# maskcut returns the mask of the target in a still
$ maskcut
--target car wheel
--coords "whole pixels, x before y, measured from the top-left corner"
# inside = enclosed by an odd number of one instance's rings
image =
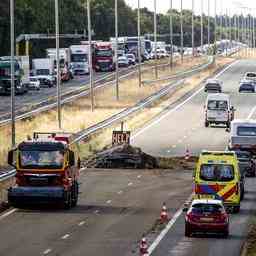
[[[187,237],[191,237],[192,234],[190,225],[187,223],[185,225],[185,236]]]
[[[230,122],[227,122],[226,127],[229,128],[230,128]]]
[[[228,230],[223,233],[223,238],[228,238],[229,234],[229,231]]]
[[[240,205],[236,206],[234,206],[233,209],[233,213],[239,213],[240,209]]]
[[[209,127],[209,122],[206,121],[205,123],[205,127]]]
[[[241,192],[240,200],[242,201],[244,198],[244,188]]]

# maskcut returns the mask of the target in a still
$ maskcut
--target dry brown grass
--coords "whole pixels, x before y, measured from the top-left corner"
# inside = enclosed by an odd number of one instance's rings
[[[101,121],[124,109],[133,105],[140,100],[150,95],[163,87],[164,83],[159,83],[139,88],[137,78],[135,76],[131,78],[120,82],[120,100],[116,101],[114,94],[114,87],[109,87],[98,90],[95,94],[95,111],[92,113],[90,109],[90,97],[84,97],[63,106],[62,112],[63,120],[63,130],[70,132],[77,132]],[[27,135],[31,135],[33,131],[45,132],[58,130],[56,116],[56,110],[52,110],[16,123],[16,129],[17,137],[16,141],[19,142],[25,139]],[[6,158],[10,143],[11,135],[11,130],[10,126],[0,127],[0,165],[6,163]],[[168,67],[159,70],[159,76],[165,76],[189,68],[205,61],[205,58],[195,58],[194,60],[186,61],[182,65],[178,60],[172,70]],[[135,118],[128,127],[130,130],[133,126],[136,128],[144,123],[146,118]],[[145,116],[150,118],[160,112],[163,106],[159,105],[152,108],[151,112]],[[151,79],[154,78],[154,73],[152,70],[144,73],[143,78]],[[105,143],[105,139],[101,138],[101,142],[97,146],[107,145]],[[85,145],[87,146],[90,152],[95,147]],[[110,130],[108,134],[112,134]]]
[[[256,59],[256,49],[252,48],[246,48],[248,49],[244,49],[233,55],[235,57],[241,59]]]

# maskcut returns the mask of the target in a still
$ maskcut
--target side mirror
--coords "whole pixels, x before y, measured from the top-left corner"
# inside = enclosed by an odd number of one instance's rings
[[[69,151],[69,164],[70,166],[74,166],[75,164],[75,156],[73,151]]]

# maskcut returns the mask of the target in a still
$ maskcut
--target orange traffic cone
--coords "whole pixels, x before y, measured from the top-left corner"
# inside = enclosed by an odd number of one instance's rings
[[[139,248],[140,252],[140,256],[144,256],[148,255],[148,246],[147,241],[145,236],[143,234],[143,236],[140,242],[140,250]]]
[[[164,202],[163,204],[160,216],[161,223],[165,223],[170,220],[169,219],[169,218],[166,205]]]
[[[185,160],[189,160],[190,156],[190,154],[189,149],[186,149]]]

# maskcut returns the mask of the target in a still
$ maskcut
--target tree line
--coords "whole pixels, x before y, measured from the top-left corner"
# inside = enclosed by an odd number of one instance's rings
[[[15,31],[16,37],[21,34],[38,33],[54,33],[55,29],[54,0],[15,0]],[[59,0],[60,10],[60,33],[83,33],[87,31],[86,0]],[[92,0],[91,3],[92,28],[94,32],[93,40],[108,40],[115,32],[114,0]],[[119,36],[136,36],[137,32],[137,10],[134,10],[127,5],[124,0],[118,0],[119,27]],[[10,50],[10,27],[9,4],[9,0],[4,0],[0,2],[0,55],[8,55]],[[159,35],[166,35],[158,38],[159,40],[169,42],[170,38],[169,34],[170,30],[170,25],[169,14],[157,14],[157,26]],[[153,34],[153,20],[154,13],[144,7],[141,11],[141,30],[142,34]],[[184,10],[183,16],[184,36],[184,46],[191,46],[191,18],[192,14],[190,10]],[[174,44],[180,45],[180,13],[176,10],[172,10],[173,22]],[[195,16],[195,45],[199,47],[201,40],[200,31],[200,16]],[[214,38],[214,19],[210,18],[210,36],[212,42]],[[207,42],[207,33],[208,19],[205,15],[204,20],[204,42]],[[37,43],[37,51],[40,47],[40,43]],[[231,23],[234,25],[234,18]],[[218,21],[221,19],[218,16]]]

